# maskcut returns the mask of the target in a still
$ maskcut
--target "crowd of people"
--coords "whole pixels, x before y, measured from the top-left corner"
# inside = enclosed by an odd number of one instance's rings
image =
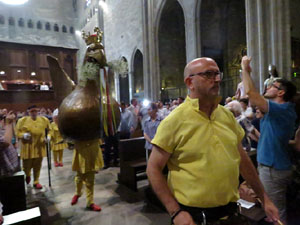
[[[239,92],[239,100],[234,100],[227,98],[225,107],[221,106],[219,92],[222,75],[216,62],[209,58],[197,58],[186,65],[184,72],[184,81],[189,90],[189,94],[184,103],[164,120],[160,125],[154,138],[151,142],[153,146],[147,169],[148,178],[154,191],[166,208],[174,224],[199,224],[209,222],[209,224],[247,224],[241,214],[236,214],[236,202],[238,198],[239,175],[240,173],[255,192],[260,200],[267,216],[267,220],[276,224],[287,224],[286,211],[286,200],[287,188],[292,178],[292,164],[289,155],[289,144],[295,133],[297,115],[295,105],[293,101],[297,91],[295,86],[289,81],[279,78],[267,83],[267,87],[263,96],[257,91],[250,76],[251,70],[250,64],[251,58],[244,56],[241,63],[242,71],[242,84],[237,87],[244,90]],[[258,175],[245,150],[250,150],[249,141],[245,139],[251,139],[258,142],[257,151]],[[162,172],[167,164],[169,171],[167,181]],[[255,121],[260,119],[260,127],[254,127]],[[257,109],[255,120],[252,106]],[[300,144],[297,134],[294,142]],[[226,215],[227,219],[222,220]]]
[[[140,102],[133,98],[130,105],[120,102],[121,121],[116,134],[102,137],[104,139],[85,142],[76,142],[75,147],[72,168],[77,173],[75,179],[75,193],[70,204],[75,205],[80,197],[83,184],[86,184],[87,208],[94,211],[101,211],[100,207],[93,202],[95,172],[112,166],[118,166],[118,140],[144,136],[145,143],[148,178],[154,191],[166,208],[174,224],[198,224],[209,221],[212,225],[227,215],[226,224],[247,224],[244,217],[238,214],[236,202],[239,198],[238,185],[240,173],[258,196],[266,213],[269,222],[286,224],[286,197],[287,187],[292,178],[292,165],[288,151],[290,142],[298,151],[300,144],[300,132],[295,133],[297,115],[293,101],[297,90],[291,82],[279,77],[269,82],[263,96],[256,90],[251,77],[250,57],[245,56],[242,60],[242,81],[238,86],[237,96],[226,98],[224,106],[220,104],[221,99],[219,93],[222,76],[215,61],[209,58],[197,58],[186,65],[184,72],[184,81],[189,91],[189,95],[169,102]],[[27,185],[31,184],[31,170],[33,170],[33,185],[37,190],[44,187],[38,182],[43,159],[46,155],[46,144],[50,142],[54,157],[54,167],[63,167],[63,151],[68,147],[58,129],[58,108],[54,111],[32,105],[24,112],[13,112],[6,109],[0,110],[0,176],[10,176],[20,169],[17,148],[19,149]],[[253,148],[257,150],[258,174],[247,154]],[[168,169],[168,180],[166,180],[163,171],[166,165]]]
[[[33,171],[33,186],[36,189],[42,189],[43,187],[39,180],[43,159],[46,155],[46,146],[49,142],[53,155],[53,162],[55,167],[63,167],[63,151],[71,147],[67,145],[60,133],[58,127],[58,108],[53,111],[51,109],[39,108],[35,105],[31,105],[25,112],[17,111],[18,112],[9,111],[5,108],[0,110],[1,129],[0,132],[0,177],[6,176],[10,176],[21,169],[18,154],[19,151],[22,162],[22,168],[25,173],[25,183],[30,186],[32,179],[31,175]],[[118,142],[120,138],[131,138],[143,133],[144,128],[147,132],[144,135],[147,141],[147,146],[151,145],[150,143],[154,136],[159,122],[163,119],[174,109],[178,106],[180,101],[175,100],[170,104],[163,106],[162,102],[152,103],[145,106],[141,106],[136,99],[132,99],[131,104],[126,107],[125,103],[120,103],[121,119],[118,132],[115,136],[104,137],[103,140],[96,141],[92,144],[89,142],[85,143],[81,142],[75,143],[74,150],[74,155],[72,165],[72,170],[77,172],[75,179],[75,193],[70,204],[75,205],[81,195],[81,190],[84,182],[86,186],[87,198],[87,208],[97,212],[102,209],[93,202],[94,174],[102,168],[108,168],[111,164],[111,151],[113,151],[113,165],[118,167]],[[157,121],[153,126],[151,122],[153,119]],[[104,161],[102,155],[102,151],[104,156]],[[90,161],[96,162],[91,164]]]

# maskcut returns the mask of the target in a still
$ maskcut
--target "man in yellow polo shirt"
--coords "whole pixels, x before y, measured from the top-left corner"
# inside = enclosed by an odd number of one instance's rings
[[[162,121],[152,142],[154,146],[148,163],[147,174],[154,191],[165,206],[175,225],[186,224],[200,224],[206,221],[210,224],[219,223],[219,219],[229,215],[231,219],[236,211],[236,202],[239,198],[238,189],[240,172],[246,180],[250,184],[262,201],[268,219],[274,222],[279,218],[277,209],[265,193],[254,167],[241,145],[244,132],[235,119],[232,113],[219,104],[220,98],[219,93],[221,78],[221,74],[215,61],[209,58],[198,58],[189,63],[186,67],[184,73],[184,80],[189,90],[189,95],[184,102],[173,111],[167,118]],[[169,170],[168,181],[164,178],[162,171],[166,164]],[[225,224],[236,224],[233,220]]]
[[[42,189],[42,185],[39,182],[40,171],[42,164],[43,157],[47,156],[46,155],[45,134],[45,129],[49,129],[50,123],[47,118],[42,116],[38,116],[38,108],[34,105],[28,108],[29,117],[28,115],[20,119],[19,120],[16,126],[16,136],[20,139],[21,147],[20,145],[21,151],[21,158],[23,161],[23,169],[26,175],[26,183],[29,184],[31,180],[31,169],[33,169],[34,181],[34,187],[37,189]]]

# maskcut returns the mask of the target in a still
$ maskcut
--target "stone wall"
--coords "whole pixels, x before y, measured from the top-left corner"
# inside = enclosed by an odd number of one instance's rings
[[[129,67],[129,82],[130,98],[132,98],[133,91],[133,64],[134,54],[137,49],[139,49],[143,55],[143,35],[142,12],[142,0],[111,0],[107,2],[107,8],[103,9],[104,29],[104,39],[107,58],[108,62],[114,60],[118,60],[122,57],[126,57]],[[115,79],[118,80],[117,74]],[[116,80],[116,84],[119,82]]]
[[[12,42],[36,45],[41,45],[71,48],[77,48],[74,32],[75,30],[76,16],[72,0],[63,0],[65,1],[57,0],[32,0],[22,5],[17,6],[8,5],[0,2],[0,20],[3,19],[4,23],[0,25],[0,41]],[[46,30],[46,23],[50,23],[50,30]],[[58,32],[54,30],[54,26],[56,23],[59,30]],[[9,25],[9,20],[14,20],[14,25]],[[39,20],[42,28],[41,29],[37,26]],[[63,26],[65,26],[65,32],[63,32]],[[71,28],[72,33],[69,32]]]

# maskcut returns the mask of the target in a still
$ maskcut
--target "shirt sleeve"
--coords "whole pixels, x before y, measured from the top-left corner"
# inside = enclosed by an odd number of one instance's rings
[[[267,115],[268,113],[270,117],[271,116],[282,115],[282,113],[285,113],[286,108],[286,104],[281,104],[268,100],[268,110]]]
[[[176,135],[180,125],[177,124],[181,124],[177,121],[172,120],[173,117],[167,117],[166,119],[162,120],[160,124],[157,129],[157,131],[154,137],[151,142],[151,144],[153,144],[159,147],[165,151],[170,153],[174,153],[173,152],[178,144],[178,139]]]
[[[231,124],[233,132],[236,134],[238,143],[242,143],[241,142],[245,135],[245,132],[241,125],[240,125],[234,117],[232,113],[231,112],[228,114],[231,120],[232,126]]]

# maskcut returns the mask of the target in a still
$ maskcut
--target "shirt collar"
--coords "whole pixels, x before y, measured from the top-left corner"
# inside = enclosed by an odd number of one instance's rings
[[[147,118],[147,121],[152,121],[151,117],[149,115],[149,118]],[[158,114],[155,121],[160,121]]]
[[[190,105],[192,109],[201,114],[205,116],[206,117],[208,116],[203,112],[200,110],[199,109],[199,99],[197,98],[190,98],[188,95],[185,100],[186,103]],[[217,110],[215,110],[219,108],[219,104],[222,98],[221,96],[218,96],[215,101],[216,107],[212,113],[210,119],[213,120],[215,119],[215,115]]]

